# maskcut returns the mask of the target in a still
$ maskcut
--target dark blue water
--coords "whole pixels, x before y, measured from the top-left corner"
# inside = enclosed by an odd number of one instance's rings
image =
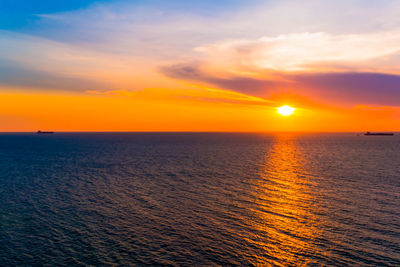
[[[365,265],[400,266],[400,137],[358,136],[351,134],[283,134],[273,135],[249,134],[163,133],[57,133],[52,135],[18,134],[0,134],[0,265],[45,265],[56,266],[69,265],[273,265],[282,266],[308,264],[313,265]]]

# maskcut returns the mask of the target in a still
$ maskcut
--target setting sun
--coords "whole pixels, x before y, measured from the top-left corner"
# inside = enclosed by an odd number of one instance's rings
[[[278,107],[277,110],[278,113],[284,116],[289,116],[293,114],[296,108],[291,107],[287,105],[283,105],[285,106]]]

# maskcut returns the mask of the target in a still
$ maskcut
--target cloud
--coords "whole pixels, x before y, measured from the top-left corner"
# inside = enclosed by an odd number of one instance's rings
[[[355,33],[386,32],[392,32],[398,29],[400,22],[397,15],[400,11],[400,6],[394,1],[383,0],[379,1],[344,1],[314,0],[303,2],[286,0],[256,1],[247,1],[225,0],[223,1],[201,1],[205,4],[191,3],[171,3],[171,1],[119,1],[108,3],[100,2],[83,9],[67,12],[39,15],[41,19],[35,24],[35,28],[24,33],[41,36],[48,39],[82,45],[89,45],[93,48],[121,53],[138,54],[152,53],[164,58],[178,57],[184,52],[186,56],[196,56],[191,53],[193,47],[239,39],[254,40],[283,35],[289,36],[308,32],[313,33],[328,33],[334,35],[350,35]]]
[[[79,90],[86,91],[88,87],[92,90],[102,90],[103,88],[114,89],[126,88],[129,89],[140,89],[143,83],[142,81],[148,74],[153,72],[151,66],[154,62],[142,58],[125,55],[102,52],[88,47],[54,41],[38,37],[8,32],[4,31],[0,31],[0,68],[4,71],[0,78],[0,84],[7,85],[13,84],[18,85],[27,85],[31,79],[33,87],[37,87],[39,84],[47,89]],[[59,83],[56,82],[57,78],[60,79]],[[75,85],[68,88],[71,83]],[[78,85],[80,81],[83,85]],[[52,89],[51,85],[56,85]],[[97,84],[97,88],[92,87]]]
[[[190,89],[186,88],[184,90],[170,89],[159,90],[159,88],[150,88],[143,90],[137,90],[133,91],[125,90],[116,90],[94,91],[88,91],[88,93],[96,95],[116,96],[129,97],[138,99],[166,100],[189,100],[199,102],[236,104],[256,106],[269,106],[274,105],[274,101],[267,100],[262,98],[248,95],[242,93],[205,87],[199,88],[194,87]]]
[[[233,76],[225,78],[212,75],[208,74],[200,69],[200,65],[196,64],[176,64],[168,66],[163,66],[159,68],[160,72],[168,77],[177,79],[201,82],[207,84],[215,86],[219,88],[231,90],[238,92],[252,95],[263,96],[268,89],[276,88],[278,86],[282,84],[278,82],[273,80],[264,80],[247,77]]]
[[[169,77],[184,80],[196,81],[220,88],[260,97],[268,97],[274,94],[284,92],[289,92],[347,104],[368,104],[400,106],[400,75],[373,73],[346,72],[342,73],[275,73],[276,77],[272,79],[253,78],[238,76],[232,76],[221,78],[208,73],[202,70],[198,64],[177,64],[170,66],[164,66],[160,68],[161,72]]]
[[[93,80],[75,77],[74,76],[62,75],[44,71],[42,71],[25,67],[15,62],[0,59],[0,80],[2,86],[34,89],[49,90],[47,89],[55,90],[76,91],[99,90],[108,90],[113,88],[113,85]]]
[[[275,36],[267,36],[252,40],[248,39],[231,40],[194,48],[199,52],[204,53],[206,58],[212,58],[216,61],[227,61],[231,63],[237,62],[236,68],[264,69],[280,71],[308,71],[325,69],[332,70],[354,69],[363,70],[376,67],[373,60],[386,59],[386,64],[391,63],[387,58],[400,52],[400,31],[382,32],[362,34],[334,35],[322,32],[312,33],[308,32],[292,34],[283,34]],[[399,65],[392,69],[400,72]]]
[[[334,100],[340,100],[343,102],[363,104],[389,105],[390,106],[400,106],[400,75],[396,75],[376,73],[356,73],[350,72],[348,73],[325,73],[303,74],[293,75],[292,78],[304,89],[309,88],[308,90],[313,91],[313,93],[318,94],[322,97]]]
[[[288,90],[301,94],[318,97],[327,101],[334,99],[358,103],[362,102],[394,104],[398,99],[398,86],[400,34],[399,5],[394,1],[308,1],[285,1],[246,1],[233,7],[225,1],[224,8],[212,9],[213,3],[208,6],[211,10],[208,14],[196,12],[196,8],[175,10],[158,1],[156,5],[135,4],[131,1],[103,2],[75,11],[51,14],[41,14],[39,21],[23,33],[0,32],[0,68],[3,72],[0,76],[0,84],[40,87],[68,90],[92,91],[153,88],[166,83],[172,88],[178,85],[170,79],[189,80],[223,89],[266,98],[277,92]]]

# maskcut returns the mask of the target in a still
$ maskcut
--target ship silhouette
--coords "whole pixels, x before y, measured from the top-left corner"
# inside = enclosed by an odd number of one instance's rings
[[[54,132],[52,131],[43,131],[39,130],[38,129],[37,134],[54,134]]]
[[[364,133],[365,136],[392,136],[395,134],[393,133],[378,133],[380,132],[376,133],[374,133],[367,131],[369,132]]]

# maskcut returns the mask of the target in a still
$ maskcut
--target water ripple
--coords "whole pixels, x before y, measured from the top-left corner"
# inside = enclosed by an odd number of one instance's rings
[[[178,266],[207,265],[273,265],[277,266],[304,265],[358,265],[400,266],[400,260],[400,178],[400,140],[398,136],[391,138],[370,138],[341,134],[332,135],[203,134],[154,133],[60,134],[41,136],[26,134],[0,134],[0,254],[3,265],[55,265],[59,266],[82,265],[155,265]]]

